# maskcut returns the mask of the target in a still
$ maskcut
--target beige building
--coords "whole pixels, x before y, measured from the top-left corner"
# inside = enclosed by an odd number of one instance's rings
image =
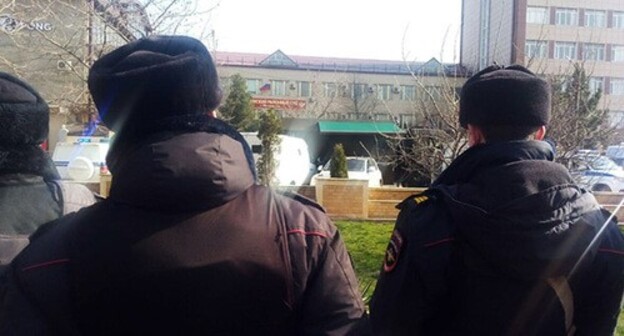
[[[150,30],[145,14],[135,0],[114,1],[110,0],[17,0],[0,2],[0,71],[8,72],[25,80],[36,88],[51,107],[51,118],[49,144],[52,150],[56,144],[58,132],[62,124],[68,124],[71,131],[80,133],[94,111],[87,88],[86,81],[89,65],[103,53],[130,40],[143,36]]]
[[[424,63],[410,63],[394,61],[300,56],[287,55],[279,50],[271,54],[260,54],[221,52],[216,52],[215,56],[223,87],[228,88],[228,78],[235,74],[239,74],[246,80],[248,92],[252,94],[252,102],[258,110],[271,108],[277,110],[284,118],[315,121],[320,119],[335,120],[351,120],[392,121],[403,127],[417,125],[418,117],[415,106],[430,97],[440,98],[446,87],[457,88],[464,82],[463,70],[457,65],[442,64],[434,59]]]
[[[590,75],[590,86],[592,90],[603,90],[603,106],[611,111],[613,123],[623,126],[624,114],[624,1],[620,0],[462,0],[462,13],[461,64],[473,72],[483,68],[494,62],[501,64],[525,64],[538,73],[564,75],[570,71],[572,61],[582,61]]]

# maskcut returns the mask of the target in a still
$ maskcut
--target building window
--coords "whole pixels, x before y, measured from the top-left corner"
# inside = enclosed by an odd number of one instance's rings
[[[577,58],[576,43],[570,42],[555,42],[555,47],[554,58],[557,59],[569,60],[573,60]]]
[[[578,25],[578,11],[575,9],[571,9],[557,8],[555,14],[555,24],[565,26],[574,26]]]
[[[425,86],[424,88],[427,96],[434,100],[439,100],[442,96],[443,89],[439,86]]]
[[[248,79],[246,80],[247,92],[253,95],[258,94],[259,94],[260,84],[260,80],[258,79]]]
[[[374,120],[379,121],[389,121],[391,120],[391,116],[389,114],[385,113],[376,113],[378,114],[374,114]]]
[[[401,85],[400,90],[400,100],[404,100],[413,101],[416,99],[416,87],[413,85]]]
[[[365,97],[367,94],[368,86],[365,84],[352,84],[351,87],[350,97],[353,99],[359,99]]]
[[[336,97],[337,95],[337,84],[335,83],[324,83],[324,96],[327,97]]]
[[[300,97],[309,97],[312,95],[311,88],[311,82],[301,81],[299,82],[298,83],[298,93]]]
[[[606,27],[606,14],[604,11],[600,11],[586,10],[585,13],[584,18],[585,16],[584,25],[587,27]]]
[[[594,94],[598,92],[598,91],[603,92],[604,92],[604,79],[601,77],[590,77],[589,80],[589,90]]]
[[[548,54],[548,45],[546,41],[537,41],[527,40],[525,44],[525,55],[530,58],[547,58]]]
[[[610,82],[610,94],[613,95],[624,95],[624,79],[620,79],[612,78]]]
[[[605,59],[605,45],[601,44],[585,44],[583,50],[583,58],[586,60],[600,61],[604,61]]]
[[[416,124],[416,119],[415,115],[411,114],[400,114],[399,117],[399,123],[400,127],[404,127],[405,128],[410,127]]]
[[[280,80],[272,80],[270,81],[271,87],[271,95],[276,96],[285,96],[286,94],[286,81]]]
[[[609,114],[611,127],[616,127],[614,128],[622,129],[624,126],[624,111],[610,111]]]
[[[376,85],[377,97],[380,100],[389,100],[391,95],[392,85],[382,84]]]
[[[612,50],[611,61],[616,62],[624,62],[624,46],[614,46],[616,45],[612,46]]]
[[[527,23],[538,24],[547,24],[549,23],[549,19],[548,10],[546,7],[527,7],[527,14],[526,21]]]
[[[620,29],[624,29],[624,12],[613,12],[613,28]]]

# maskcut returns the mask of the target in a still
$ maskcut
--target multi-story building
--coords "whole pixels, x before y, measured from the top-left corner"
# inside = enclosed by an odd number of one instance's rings
[[[418,126],[426,112],[431,113],[434,108],[425,105],[443,101],[454,95],[465,79],[463,70],[457,65],[442,64],[434,59],[421,63],[393,61],[302,56],[290,56],[279,50],[271,54],[258,54],[223,52],[216,52],[215,56],[222,85],[227,92],[229,78],[237,73],[246,80],[247,90],[252,96],[252,102],[257,111],[274,108],[282,117],[284,129],[287,133],[300,136],[307,140],[312,158],[319,162],[326,162],[334,143],[342,143],[349,155],[372,155],[378,158],[391,153],[387,144],[388,138],[382,134],[396,134],[403,128]],[[445,106],[454,112],[457,106]]]
[[[0,70],[19,76],[34,86],[48,102],[52,110],[50,130],[50,149],[56,144],[56,135],[62,124],[74,124],[72,131],[80,132],[84,123],[89,121],[90,113],[94,112],[87,89],[86,81],[89,65],[103,53],[130,40],[146,35],[150,30],[145,13],[135,0],[114,1],[110,0],[19,0],[4,2],[0,7]]]
[[[447,87],[458,88],[464,81],[464,71],[455,64],[442,64],[434,59],[424,63],[412,63],[401,61],[392,61],[301,56],[287,55],[279,50],[271,54],[260,54],[221,52],[215,52],[217,64],[223,87],[227,89],[228,78],[235,74],[239,74],[247,81],[247,90],[252,96],[252,102],[257,109],[274,108],[286,119],[308,119],[392,121],[402,126],[411,126],[417,123],[419,118],[413,106],[427,97],[439,98]]]
[[[462,0],[462,13],[461,64],[473,72],[493,63],[506,64],[525,64],[538,73],[553,75],[564,75],[570,71],[572,62],[582,61],[590,77],[590,88],[595,91],[599,89],[603,92],[602,105],[609,109],[614,123],[620,123],[624,118],[624,1],[618,0]]]

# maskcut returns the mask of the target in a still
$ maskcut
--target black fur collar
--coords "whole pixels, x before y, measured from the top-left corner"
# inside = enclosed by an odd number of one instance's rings
[[[14,174],[18,173],[23,174],[31,174],[41,176],[47,181],[61,179],[49,155],[38,146],[33,145],[31,146],[23,146],[11,148],[0,148],[0,175],[9,174]]]

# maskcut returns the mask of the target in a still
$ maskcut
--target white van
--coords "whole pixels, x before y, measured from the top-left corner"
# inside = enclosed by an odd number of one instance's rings
[[[67,137],[66,141],[57,143],[52,156],[56,168],[63,180],[68,180],[79,183],[100,183],[100,173],[107,172],[106,161],[106,156],[109,149],[109,139],[104,137]]]
[[[279,135],[280,140],[280,144],[275,155],[277,163],[276,172],[277,185],[283,186],[290,185],[303,185],[308,177],[311,166],[307,144],[303,139],[285,135]],[[252,150],[255,163],[257,164],[262,152],[262,144],[256,132],[242,132],[243,137],[247,142]]]

